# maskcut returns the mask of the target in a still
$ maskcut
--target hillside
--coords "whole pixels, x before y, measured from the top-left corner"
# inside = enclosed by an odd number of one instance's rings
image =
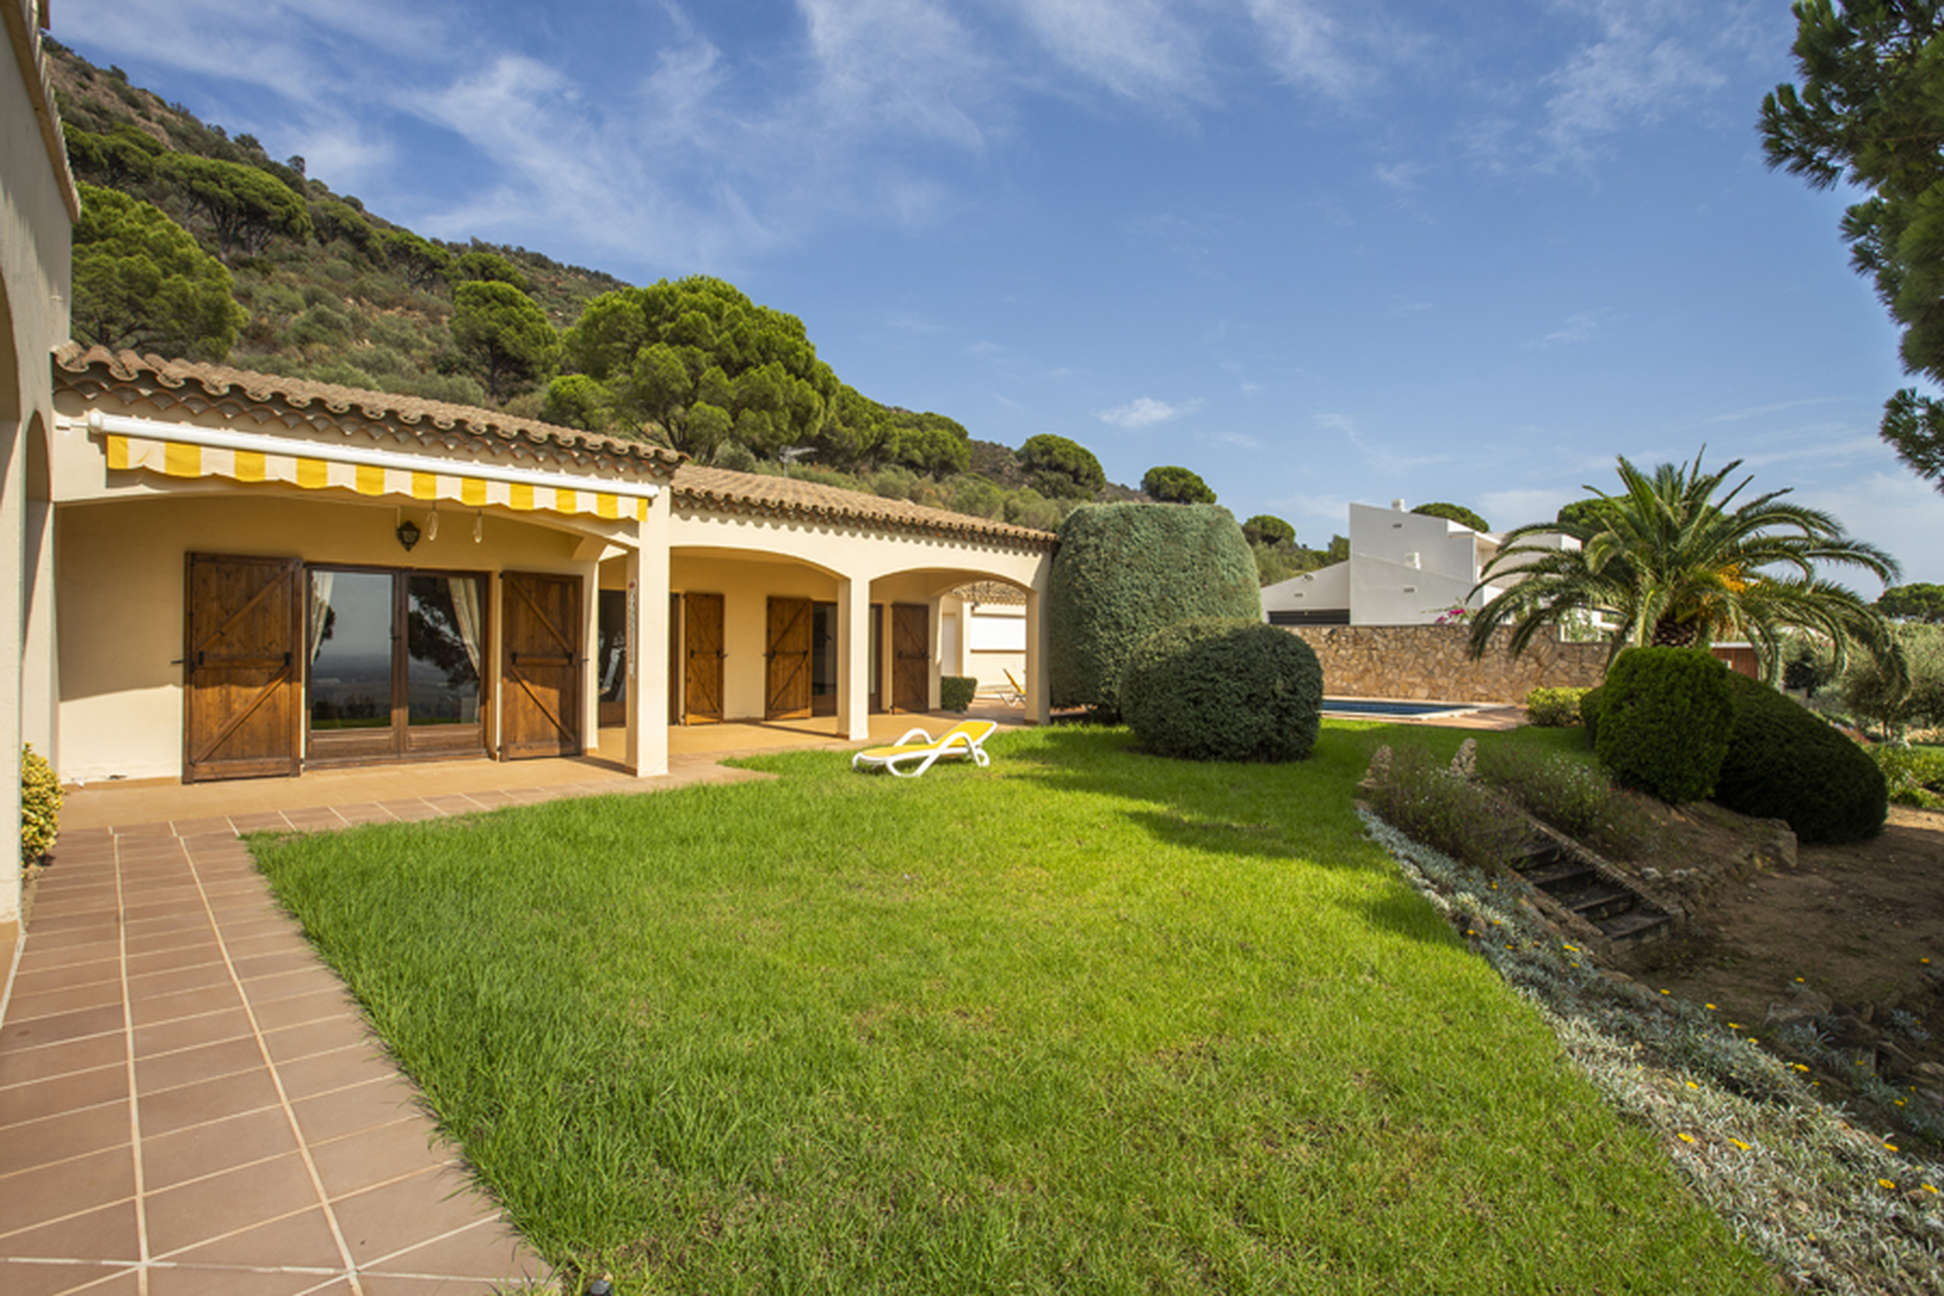
[[[1092,453],[1063,437],[1033,437],[1018,449],[974,437],[952,417],[882,404],[840,382],[795,317],[751,301],[729,283],[698,276],[643,287],[521,247],[426,239],[308,173],[303,157],[276,158],[258,139],[210,124],[49,39],[52,72],[85,211],[76,231],[74,332],[77,338],[353,386],[478,405],[622,436],[648,436],[722,467],[798,476],[1032,526],[1051,527],[1082,502],[1148,499],[1141,491],[1107,481]],[[1256,546],[1265,581],[1323,564],[1324,553],[1277,539]],[[1193,473],[1171,468],[1201,492],[1173,498],[1213,498]]]

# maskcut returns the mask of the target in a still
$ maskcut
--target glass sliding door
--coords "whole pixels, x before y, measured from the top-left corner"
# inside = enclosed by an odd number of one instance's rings
[[[385,570],[312,568],[309,573],[308,760],[324,763],[483,753],[484,582],[475,575]]]

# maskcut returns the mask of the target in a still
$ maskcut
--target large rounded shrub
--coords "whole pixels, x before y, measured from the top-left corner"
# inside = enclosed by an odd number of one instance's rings
[[[1714,801],[1747,815],[1785,819],[1802,842],[1847,842],[1867,837],[1879,831],[1887,816],[1888,790],[1882,770],[1862,748],[1798,703],[1758,681],[1734,674],[1730,679],[1734,711],[1732,734],[1716,783]]]
[[[1181,622],[1154,632],[1137,645],[1126,668],[1120,692],[1121,710],[1144,750],[1161,755],[1194,760],[1284,761],[1304,758],[1316,743],[1323,686],[1321,667],[1310,645],[1286,630],[1254,620],[1203,618]]]
[[[1214,507],[1122,503],[1080,507],[1062,522],[1047,595],[1051,704],[1057,707],[1087,707],[1110,716],[1121,712],[1121,679],[1136,645],[1156,630],[1193,617],[1219,617],[1261,620],[1261,607],[1254,559],[1238,525],[1226,511]]]
[[[1733,715],[1727,666],[1703,648],[1644,647],[1623,651],[1610,667],[1596,704],[1595,749],[1602,763],[1618,781],[1673,803],[1703,799],[1712,792],[1727,749]]]

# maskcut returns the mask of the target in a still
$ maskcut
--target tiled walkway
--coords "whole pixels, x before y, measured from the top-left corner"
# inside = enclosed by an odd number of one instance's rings
[[[545,1278],[545,1269],[469,1182],[418,1106],[416,1092],[374,1045],[346,991],[281,912],[233,831],[178,837],[162,827],[147,834],[68,833],[39,888],[28,938],[0,1029],[0,1291],[12,1296],[83,1292],[112,1296],[484,1293]]]

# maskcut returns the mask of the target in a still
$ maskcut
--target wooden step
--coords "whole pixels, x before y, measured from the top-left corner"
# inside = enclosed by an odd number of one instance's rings
[[[1672,919],[1667,914],[1645,909],[1635,910],[1609,919],[1595,920],[1595,925],[1609,938],[1615,940],[1634,940],[1649,939],[1670,934]]]
[[[1526,880],[1533,885],[1556,894],[1563,889],[1570,889],[1578,879],[1595,879],[1599,876],[1590,866],[1571,862],[1563,862],[1525,874]]]
[[[1574,912],[1596,923],[1603,919],[1614,919],[1638,906],[1640,900],[1632,891],[1608,885],[1595,887],[1589,890],[1574,892],[1558,898]]]

